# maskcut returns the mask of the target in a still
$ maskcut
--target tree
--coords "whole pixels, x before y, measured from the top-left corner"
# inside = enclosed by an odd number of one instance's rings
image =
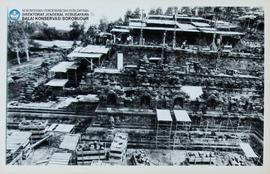
[[[89,26],[89,27],[86,33],[86,34],[91,37],[94,37],[96,33],[96,28],[97,30],[96,26],[93,25]]]
[[[95,36],[96,32],[97,29],[95,25],[90,25],[92,26],[89,26],[88,30],[85,32],[82,38],[82,40],[83,44],[87,45],[88,44],[93,44],[94,42],[94,40],[93,40]]]
[[[77,21],[73,21],[75,22],[72,22],[71,26],[70,24],[71,29],[69,33],[71,41],[72,40],[77,40],[81,37],[80,36],[84,34],[84,24],[80,25]]]
[[[174,11],[173,7],[168,7],[165,13],[165,15],[173,15],[174,13],[173,9]]]
[[[180,11],[182,12],[180,13],[189,14],[191,13],[191,8],[189,7],[182,7]]]
[[[29,50],[28,52],[29,44],[28,45],[29,34],[27,33],[32,33],[34,28],[28,25],[30,23],[23,21],[9,21],[8,24],[8,50],[12,52],[16,52],[16,55],[18,64],[22,64],[21,63],[20,53],[24,51],[26,53],[27,61],[29,61]]]
[[[55,27],[47,27],[49,28],[44,28],[43,32],[45,36],[45,39],[50,40],[55,40],[53,39],[57,38],[57,31]]]
[[[159,6],[156,10],[156,13],[154,14],[159,15],[163,15],[163,11]]]
[[[249,7],[243,7],[246,12],[252,11],[251,10],[251,8]]]
[[[178,7],[174,6],[175,7],[172,7],[173,10],[173,14],[178,14]]]
[[[103,32],[105,32],[108,28],[109,21],[108,20],[104,15],[100,20],[99,23],[98,29]]]
[[[244,8],[242,7],[236,7],[237,12],[239,16],[243,15],[244,13]]]
[[[114,27],[116,25],[115,22],[110,22],[107,26],[106,32],[110,32]]]
[[[197,9],[197,14],[198,16],[202,16],[204,12],[204,8],[202,7],[195,7],[194,9],[194,13],[195,15]]]
[[[14,42],[13,40],[15,48],[17,59],[18,64],[21,64],[21,59],[19,54],[20,54],[21,49],[19,45],[20,45],[18,40],[14,40]]]
[[[214,9],[214,13],[218,16],[220,17],[222,13],[222,7],[215,7]]]
[[[203,11],[205,14],[210,13],[213,11],[213,7],[203,7]]]
[[[129,21],[129,18],[133,17],[132,16],[132,11],[129,9],[128,9],[125,14],[124,19],[124,24],[127,25]]]
[[[156,11],[154,8],[151,8],[148,14],[151,15],[155,15]]]
[[[124,20],[123,22],[122,18],[119,18],[119,19],[113,22],[108,23],[107,25],[106,32],[110,32],[115,26],[119,26],[124,24]]]
[[[138,8],[136,8],[133,13],[133,15],[132,13],[133,18],[140,18],[141,16],[141,10]]]
[[[211,94],[207,99],[207,106],[212,108],[215,109],[220,103],[219,99],[215,94]]]
[[[226,7],[224,10],[224,15],[226,18],[226,20],[230,20],[232,15],[232,14],[236,13],[236,8],[234,7]]]
[[[41,66],[42,73],[46,75],[46,78],[48,78],[48,77],[49,63],[47,61],[43,61],[40,66]]]
[[[118,20],[113,23],[116,25],[123,25],[124,23],[123,19],[121,18],[118,19]]]

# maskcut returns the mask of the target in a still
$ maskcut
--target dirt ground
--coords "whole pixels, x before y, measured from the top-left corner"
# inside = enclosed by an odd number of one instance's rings
[[[59,53],[41,52],[40,51],[40,56],[34,56],[30,57],[30,61],[28,62],[24,62],[19,65],[13,65],[9,64],[7,68],[8,84],[9,82],[8,91],[8,99],[9,101],[16,100],[20,95],[21,90],[20,90],[26,83],[28,81],[32,78],[38,83],[39,83],[45,80],[45,75],[40,73],[38,70],[43,61],[55,62],[59,62],[62,58]],[[13,81],[12,77],[16,77],[19,79],[14,80]],[[50,64],[51,67],[54,64]]]
[[[178,165],[185,160],[185,151],[179,150],[170,150],[152,149],[140,149],[144,151],[149,158],[150,160],[151,165],[167,166],[170,165]],[[138,149],[128,149],[127,154],[127,160],[129,160],[131,156],[132,153]]]
[[[47,146],[40,146],[40,147],[32,151],[26,160],[23,160],[22,164],[25,165],[46,165],[49,160],[53,154],[57,149],[58,148]]]
[[[112,165],[121,165],[126,166],[131,164],[130,160],[133,153],[138,150],[140,151],[144,151],[146,155],[149,159],[151,165],[154,166],[182,166],[185,160],[185,155],[186,151],[184,150],[174,150],[152,149],[127,149],[127,152],[126,157],[123,162],[112,163],[108,160],[102,161],[105,163]],[[42,145],[31,152],[27,159],[22,161],[22,165],[46,165],[54,153],[60,150],[56,147],[54,147],[47,145]],[[229,156],[238,156],[239,154],[231,152],[219,152],[219,153],[220,154],[216,155],[216,158],[213,165],[218,166],[225,166],[229,165]],[[246,161],[246,165],[251,166],[255,165],[250,161]]]

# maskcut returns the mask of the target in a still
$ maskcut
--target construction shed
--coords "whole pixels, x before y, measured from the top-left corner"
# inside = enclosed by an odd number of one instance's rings
[[[77,63],[73,61],[70,62],[66,61],[62,61],[64,62],[60,62],[54,66],[49,70],[49,77],[51,77],[55,78],[50,81],[52,83],[54,79],[55,80],[61,80],[65,79],[69,80],[64,84],[60,86],[65,86],[67,82],[68,84],[68,86],[72,86],[76,87],[78,85],[81,78],[80,64]],[[51,84],[46,85],[56,87],[55,85]],[[56,83],[59,84],[59,83],[60,82]]]
[[[89,64],[92,71],[94,68],[95,65],[96,67],[101,65],[101,61],[107,57],[110,50],[110,48],[105,47],[107,46],[95,45],[88,45],[85,47],[78,47],[71,52],[67,57],[77,61],[78,62],[85,65]]]

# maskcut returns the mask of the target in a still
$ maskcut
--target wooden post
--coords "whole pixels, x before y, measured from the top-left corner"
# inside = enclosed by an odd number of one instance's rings
[[[93,69],[93,59],[91,57],[91,72]]]
[[[164,52],[166,41],[166,31],[164,31],[163,38],[162,51],[161,55],[162,61],[163,63],[164,56]]]
[[[176,46],[176,13],[177,15],[176,10],[175,8],[174,21],[174,28],[173,41],[173,48],[177,47]]]
[[[142,8],[141,13],[141,25],[140,38],[139,44],[142,45],[143,45],[143,14],[144,10]]]
[[[78,84],[77,73],[77,69],[75,69],[75,81],[76,87]]]

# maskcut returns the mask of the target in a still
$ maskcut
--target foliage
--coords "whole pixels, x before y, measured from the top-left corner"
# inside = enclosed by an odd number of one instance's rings
[[[69,32],[70,40],[78,40],[80,39],[80,35],[81,37],[84,33],[84,28],[85,30],[84,24],[80,25],[77,21],[74,21],[70,26],[71,30]]]

